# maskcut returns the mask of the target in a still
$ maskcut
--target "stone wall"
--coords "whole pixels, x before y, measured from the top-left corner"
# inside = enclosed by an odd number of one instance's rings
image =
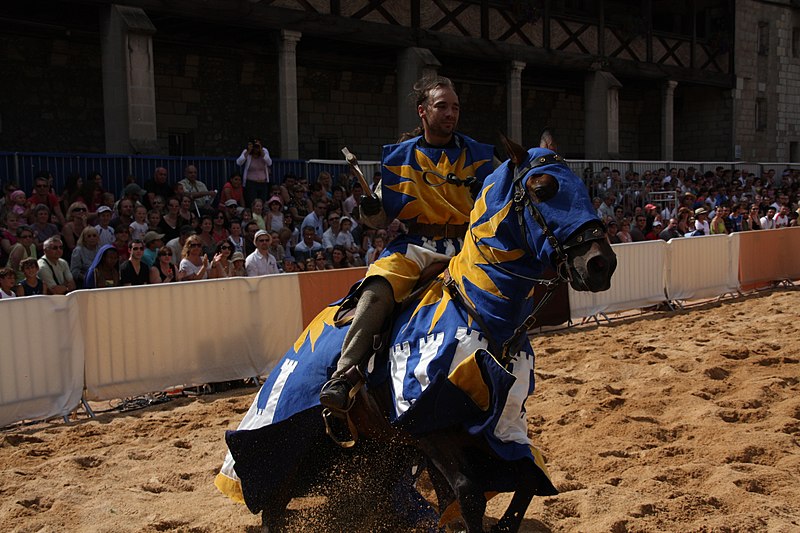
[[[552,127],[556,134],[559,151],[566,158],[581,158],[584,152],[584,109],[582,92],[575,89],[554,90],[523,86],[522,92],[523,112],[523,143],[526,147],[537,146],[541,132],[544,127]]]
[[[800,141],[800,58],[794,57],[792,47],[793,28],[800,27],[800,14],[788,5],[780,5],[752,0],[736,0],[736,63],[737,87],[735,91],[735,143],[741,146],[743,159],[754,161],[789,161],[790,143]],[[757,48],[759,23],[766,23],[769,45],[767,55],[760,55]],[[762,131],[756,128],[756,100],[761,100],[766,107],[766,126]]]
[[[102,83],[99,40],[39,35],[0,34],[0,78],[2,82],[0,93],[0,109],[2,124],[0,131],[0,151],[76,152],[102,152],[105,146]]]
[[[380,146],[395,141],[399,135],[396,126],[397,118],[394,74],[384,74],[324,67],[303,67],[298,59],[297,77],[298,81],[298,112],[299,154],[301,159],[342,159],[341,148],[347,146],[361,160],[380,160]]]
[[[730,97],[730,91],[711,87],[688,87],[679,84],[675,90],[674,121],[674,159],[686,161],[733,161],[732,123],[733,119],[733,102]]]
[[[274,155],[279,158],[277,114],[277,84],[275,80],[277,69],[275,57],[271,55],[249,53],[245,50],[202,48],[173,44],[154,39],[154,63],[158,140],[163,153],[169,153],[169,134],[185,135],[188,153],[210,156],[238,156],[249,138],[259,136]]]

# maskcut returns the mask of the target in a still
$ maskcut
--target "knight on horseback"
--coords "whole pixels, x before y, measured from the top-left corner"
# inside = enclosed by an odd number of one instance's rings
[[[382,226],[396,218],[405,223],[408,233],[393,240],[367,271],[365,279],[350,297],[357,299],[352,323],[343,343],[342,353],[332,377],[321,389],[319,400],[323,406],[335,412],[347,410],[353,385],[344,375],[350,369],[362,365],[374,351],[377,338],[396,305],[409,296],[426,268],[436,263],[445,262],[461,250],[473,205],[486,177],[493,171],[493,146],[480,143],[456,131],[460,112],[459,99],[451,79],[438,76],[419,80],[414,86],[413,93],[421,123],[409,139],[383,148],[381,186],[378,194],[363,196],[360,203],[362,216],[370,226]]]

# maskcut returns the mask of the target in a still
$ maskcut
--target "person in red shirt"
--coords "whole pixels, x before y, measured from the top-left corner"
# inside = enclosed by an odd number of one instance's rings
[[[50,191],[50,186],[47,178],[40,175],[35,180],[34,190],[28,200],[33,208],[40,203],[47,206],[50,210],[58,219],[60,225],[63,226],[66,221],[62,211],[58,197],[54,193]],[[29,219],[29,223],[33,223],[35,220]],[[31,217],[34,211],[31,210]]]

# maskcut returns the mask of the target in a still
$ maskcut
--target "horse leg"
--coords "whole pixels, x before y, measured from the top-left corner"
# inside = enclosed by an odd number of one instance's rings
[[[442,475],[453,490],[459,503],[463,519],[468,533],[483,533],[483,519],[486,507],[486,501],[483,490],[475,480],[468,475],[469,463],[456,434],[449,438],[446,434],[441,436],[430,435],[420,440],[420,447],[435,467]]]
[[[534,495],[533,488],[528,484],[524,484],[515,491],[511,502],[500,520],[491,529],[491,533],[514,533],[518,531],[520,527],[526,511]]]
[[[270,509],[264,509],[261,514],[262,520],[261,529],[261,533],[281,533],[285,531],[286,523],[286,511],[285,508],[281,511],[277,511]]]
[[[432,485],[437,498],[437,503],[438,511],[440,515],[454,502],[456,498],[452,489],[443,474],[433,464],[430,460],[426,460],[426,468]]]

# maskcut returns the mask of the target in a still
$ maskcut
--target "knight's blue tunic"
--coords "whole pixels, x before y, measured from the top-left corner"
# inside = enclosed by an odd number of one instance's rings
[[[383,204],[388,220],[398,219],[406,223],[459,226],[467,223],[474,203],[471,189],[477,190],[492,171],[493,147],[456,133],[452,145],[447,147],[430,147],[419,136],[398,144],[383,146],[382,196]],[[395,239],[388,244],[382,255],[368,270],[367,277],[377,275],[387,279],[392,286],[396,301],[404,300],[415,285],[422,269],[432,262],[449,258],[459,252],[463,243],[461,239],[414,235],[413,231]],[[476,185],[469,185],[473,179]]]

